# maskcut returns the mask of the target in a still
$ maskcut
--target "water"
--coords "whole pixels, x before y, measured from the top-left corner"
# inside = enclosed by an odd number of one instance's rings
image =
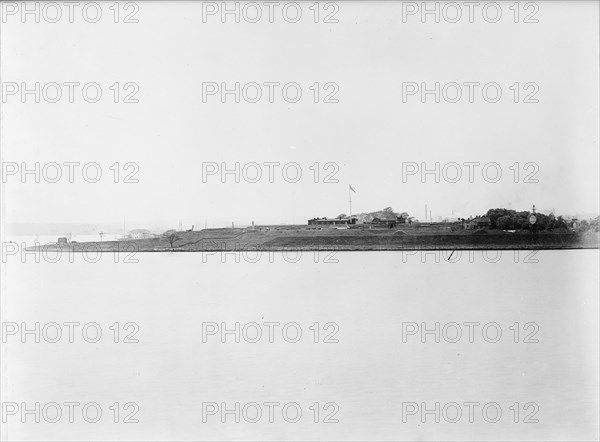
[[[394,252],[349,252],[332,255],[305,253],[296,263],[291,255],[237,256],[165,253],[138,254],[139,263],[115,263],[111,254],[92,264],[79,259],[54,264],[10,261],[6,265],[4,321],[34,323],[97,322],[104,333],[96,344],[84,342],[79,328],[72,344],[65,336],[57,343],[21,341],[19,336],[5,336],[2,400],[29,404],[73,401],[81,403],[98,402],[104,414],[97,424],[84,421],[78,409],[71,424],[65,415],[58,423],[20,421],[19,415],[9,416],[1,435],[10,440],[169,440],[432,440],[585,440],[598,438],[598,271],[598,250],[542,251],[538,254],[506,252],[501,256],[464,253],[454,264],[429,255]],[[271,344],[264,325],[262,339],[252,344],[256,329],[247,327],[236,344],[233,335],[203,335],[203,323],[242,324],[280,322]],[[402,415],[408,402],[445,405],[454,402],[460,404],[463,418],[451,424],[457,410],[448,405],[437,424],[434,415]],[[240,423],[234,423],[235,415],[203,415],[203,402],[226,403],[229,409],[240,403]],[[425,323],[431,329],[440,322],[440,343],[431,335],[408,335],[412,323]],[[120,323],[119,341],[136,329],[122,326],[135,321],[139,343],[115,343],[111,323]],[[297,322],[303,333],[297,343],[286,342],[281,333],[282,324]],[[301,419],[289,424],[280,414],[283,404],[295,402],[302,408]],[[494,402],[503,412],[497,423],[482,418],[482,405]],[[135,405],[123,410],[123,403],[136,402],[138,423],[121,423]],[[252,401],[261,404],[262,418],[253,424],[256,408],[241,408]],[[484,339],[482,325],[497,322],[503,334],[495,344],[495,328],[489,325]],[[271,424],[264,402],[279,402]],[[465,322],[480,322],[470,343]],[[462,338],[453,344],[456,328],[444,325],[450,322],[461,324]],[[479,402],[471,424],[465,402]],[[121,410],[116,423],[110,406],[117,401]],[[295,340],[294,327],[288,326],[286,339]],[[493,421],[496,408],[489,406],[486,417]],[[286,416],[293,421],[295,410],[291,405]],[[515,344],[515,323],[521,330]],[[315,343],[315,327],[321,330]],[[320,410],[316,424],[314,410]]]

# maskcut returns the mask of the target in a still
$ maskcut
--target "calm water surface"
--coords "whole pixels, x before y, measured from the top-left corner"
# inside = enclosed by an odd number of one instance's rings
[[[357,252],[317,255],[307,253],[294,263],[294,255],[244,256],[237,263],[234,256],[166,253],[138,254],[139,263],[115,263],[111,254],[96,262],[23,263],[8,260],[4,277],[3,321],[34,323],[97,322],[104,333],[97,343],[85,343],[78,328],[73,344],[65,336],[56,344],[9,336],[3,350],[2,400],[16,402],[98,402],[104,413],[98,424],[86,423],[77,412],[73,424],[64,416],[58,423],[21,423],[13,415],[2,427],[3,437],[12,440],[168,440],[282,440],[421,440],[434,438],[448,440],[589,440],[598,438],[598,287],[599,252],[595,250],[543,251],[532,257],[528,252],[481,255],[481,251],[435,262],[436,255],[403,255],[399,252]],[[296,402],[303,411],[298,423],[286,423],[278,407],[270,424],[266,406],[258,423],[236,422],[232,413],[223,424],[220,413],[203,420],[203,402],[225,403],[232,410],[235,403]],[[273,322],[298,324],[303,332],[297,343],[285,342],[279,325],[269,343],[268,328],[263,326],[263,337],[254,344],[227,334],[225,344],[219,335],[203,336],[203,323],[236,324]],[[503,413],[497,423],[486,422],[479,406],[471,424],[466,406],[456,424],[430,414],[423,423],[419,412],[403,420],[403,402],[426,403],[428,408],[453,402],[497,403]],[[137,402],[139,423],[114,423],[110,404]],[[137,343],[114,343],[111,324],[138,323]],[[433,334],[406,335],[408,323],[440,325],[440,343]],[[497,328],[476,328],[471,343],[464,322],[497,323],[503,332],[493,344]],[[454,343],[457,327],[442,327],[451,321],[461,325],[463,336]],[[246,339],[253,340],[257,329],[246,328]],[[319,423],[310,407],[319,402]],[[289,327],[286,337],[293,341],[296,330]],[[330,415],[340,422],[321,422]],[[133,329],[121,330],[120,341]],[[514,402],[520,410],[515,424]],[[315,344],[315,322],[320,330]],[[523,423],[527,416],[539,422]],[[447,409],[450,420],[457,412]],[[516,338],[514,322],[521,331]]]

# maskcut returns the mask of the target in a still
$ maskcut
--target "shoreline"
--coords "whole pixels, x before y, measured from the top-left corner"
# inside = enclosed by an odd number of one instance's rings
[[[267,228],[249,229],[207,229],[189,232],[176,232],[176,238],[171,245],[165,236],[152,238],[115,241],[103,241],[40,244],[26,248],[32,250],[51,248],[74,252],[122,253],[141,252],[260,252],[297,250],[302,251],[403,251],[438,250],[442,251],[463,250],[553,250],[600,249],[600,234],[596,232],[579,233],[575,232],[516,232],[512,233],[492,230],[464,231],[421,231],[417,229],[312,229],[305,226],[276,226]]]

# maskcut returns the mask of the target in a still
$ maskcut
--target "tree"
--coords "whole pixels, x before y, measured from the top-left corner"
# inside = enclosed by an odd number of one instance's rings
[[[489,218],[491,223],[491,228],[494,229],[503,228],[498,225],[498,221],[500,218],[508,216],[511,219],[513,219],[517,213],[513,210],[502,208],[498,208],[494,209],[489,209],[485,216]]]
[[[397,219],[398,219],[400,223],[406,223],[410,216],[409,215],[407,212],[403,212],[399,214],[397,214]]]
[[[587,220],[583,220],[580,222],[580,226],[579,230],[584,232],[590,229],[590,224]]]
[[[557,219],[553,213],[546,215],[539,212],[535,214],[537,222],[533,225],[528,221],[532,212],[526,211],[515,212],[517,211],[501,208],[489,209],[485,216],[491,219],[491,229],[516,230],[551,230],[559,228],[566,228],[567,224],[561,215]]]
[[[163,233],[163,237],[169,242],[172,249],[173,251],[173,246],[175,241],[179,240],[180,238],[176,230],[172,229]]]
[[[567,224],[565,220],[564,220],[562,216],[559,216],[556,220],[556,227],[559,228],[567,228]]]
[[[509,215],[505,215],[500,217],[496,220],[497,225],[499,229],[507,230],[511,230],[513,226],[511,217]]]

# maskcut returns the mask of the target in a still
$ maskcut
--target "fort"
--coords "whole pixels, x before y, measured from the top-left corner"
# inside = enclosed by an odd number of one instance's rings
[[[323,251],[329,250],[344,251],[397,250],[405,251],[414,250],[531,250],[600,248],[599,233],[594,231],[580,232],[564,230],[554,231],[522,231],[508,232],[503,230],[477,229],[471,230],[455,223],[449,226],[433,223],[398,224],[392,227],[377,228],[370,225],[350,225],[346,223],[342,229],[339,225],[276,225],[235,228],[206,229],[198,231],[172,231],[172,244],[166,236],[127,241],[128,245],[133,245],[136,252],[166,252],[280,251],[285,250]],[[56,246],[68,248],[72,252],[84,251],[93,244],[95,250],[103,252],[114,252],[119,249],[117,240],[97,242],[61,243]]]

